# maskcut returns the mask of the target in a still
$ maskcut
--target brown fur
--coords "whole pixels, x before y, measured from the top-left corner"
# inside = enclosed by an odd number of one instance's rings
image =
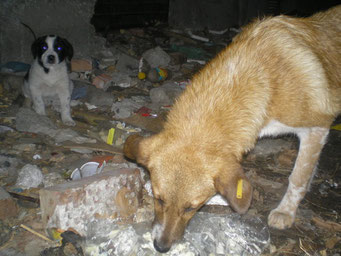
[[[287,193],[280,204],[269,216],[269,225],[279,228],[285,228],[292,225],[298,205],[306,193],[331,123],[341,111],[341,5],[324,12],[319,13],[308,18],[295,18],[280,16],[256,21],[244,28],[242,33],[235,37],[232,43],[207,65],[204,69],[194,76],[192,83],[179,98],[169,114],[164,128],[159,134],[146,138],[135,136],[128,138],[124,149],[126,156],[146,166],[150,171],[155,203],[155,216],[154,230],[157,234],[154,241],[155,248],[162,252],[167,251],[175,241],[181,237],[188,222],[198,209],[217,192],[225,196],[233,209],[240,213],[245,213],[249,207],[252,196],[252,188],[239,163],[243,154],[251,149],[259,136],[274,135],[289,132],[298,134],[300,141],[300,151],[292,174],[289,179],[289,185]],[[243,195],[241,199],[236,198],[237,183],[238,179],[243,179]]]

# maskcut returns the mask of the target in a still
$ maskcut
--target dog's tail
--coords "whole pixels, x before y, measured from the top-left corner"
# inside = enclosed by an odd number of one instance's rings
[[[24,26],[29,29],[32,34],[34,38],[34,42],[37,38],[36,35],[33,30],[30,26],[26,24],[21,21],[19,22]]]

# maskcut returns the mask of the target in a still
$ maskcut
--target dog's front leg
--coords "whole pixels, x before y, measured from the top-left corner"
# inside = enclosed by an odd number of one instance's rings
[[[72,119],[71,114],[71,109],[70,104],[71,96],[69,92],[63,91],[65,92],[60,93],[59,96],[61,107],[61,118],[63,123],[69,126],[75,126],[76,124],[74,120]]]
[[[43,100],[42,95],[39,93],[35,93],[33,94],[32,92],[33,98],[33,107],[37,114],[38,113],[40,115],[46,115],[45,108],[45,104]]]
[[[304,197],[309,187],[311,181],[313,177],[315,168],[321,151],[325,143],[329,130],[325,128],[307,128],[305,131],[297,133],[300,139],[300,146],[299,151],[293,171],[289,178],[289,183],[287,191],[279,205],[276,209],[272,210],[268,218],[268,224],[273,227],[280,229],[284,229],[290,227],[294,222],[297,209],[300,202]]]

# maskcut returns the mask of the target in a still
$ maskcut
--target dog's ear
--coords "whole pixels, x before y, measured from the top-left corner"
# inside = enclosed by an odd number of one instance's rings
[[[67,40],[63,38],[61,38],[61,41],[64,46],[65,54],[65,55],[68,59],[70,62],[72,58],[74,53],[73,47],[71,43]]]
[[[45,36],[37,38],[32,44],[31,47],[31,51],[34,58],[35,59],[42,51],[43,53],[43,48],[42,48],[44,43],[46,39],[46,36]]]
[[[125,142],[123,150],[125,156],[147,167],[149,159],[149,155],[150,149],[149,147],[145,147],[143,144],[147,142],[145,141],[151,138],[145,138],[137,134],[133,134],[128,137]]]
[[[217,175],[214,179],[214,184],[216,189],[220,194],[226,198],[233,210],[240,214],[244,214],[248,209],[251,203],[252,195],[252,187],[249,181],[245,175],[240,165],[238,165],[232,169],[226,170],[220,170]]]

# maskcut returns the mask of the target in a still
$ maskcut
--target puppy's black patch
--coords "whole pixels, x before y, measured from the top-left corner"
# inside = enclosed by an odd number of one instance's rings
[[[40,58],[43,54],[48,48],[46,41],[47,36],[43,36],[36,39],[31,46],[31,51],[34,58],[34,59],[38,57]]]
[[[68,60],[71,60],[73,56],[73,48],[71,44],[65,39],[60,37],[56,37],[56,38],[53,45],[54,51],[58,54],[59,60],[59,62],[61,62],[68,58]]]

